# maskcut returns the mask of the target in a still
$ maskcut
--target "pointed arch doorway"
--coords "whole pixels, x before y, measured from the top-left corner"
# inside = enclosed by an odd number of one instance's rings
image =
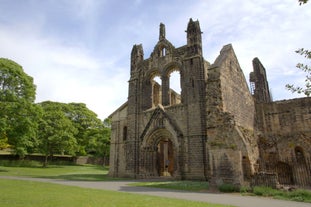
[[[146,176],[150,175],[156,177],[174,177],[178,176],[178,147],[177,136],[169,130],[163,127],[163,128],[153,130],[149,135],[145,136],[142,146],[143,146],[143,150],[141,155],[142,165],[142,173],[146,173]]]

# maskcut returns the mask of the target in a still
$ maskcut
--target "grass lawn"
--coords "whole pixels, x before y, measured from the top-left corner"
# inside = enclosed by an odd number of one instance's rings
[[[55,179],[74,180],[92,181],[96,181],[117,180],[107,176],[108,172],[108,168],[107,167],[91,165],[85,165],[81,166],[77,165],[49,165],[48,167],[44,168],[39,165],[37,166],[26,167],[22,167],[10,166],[11,167],[4,166],[0,166],[0,175],[5,176],[21,176],[25,177],[48,178]]]
[[[110,207],[138,207],[150,207],[148,206],[157,207],[169,206],[180,207],[224,207],[224,205],[210,204],[207,203],[165,198],[117,192],[91,189],[47,183],[30,181],[12,180],[0,179],[1,192],[0,195],[0,207],[61,207],[103,207],[101,206]]]
[[[302,202],[311,203],[311,191],[309,190],[298,189],[293,191],[288,192],[280,190],[273,189],[269,187],[266,187],[258,186],[253,188],[254,189],[250,192],[246,192],[241,191],[242,195],[258,196],[267,197],[271,197],[276,199],[296,201]],[[200,192],[208,190],[208,183],[206,182],[190,181],[165,181],[161,182],[143,182],[130,184],[133,186],[152,187],[157,188],[161,188],[181,190]],[[230,191],[224,190],[219,190],[222,192],[237,192],[233,190],[235,188],[230,188],[231,190]]]
[[[42,178],[59,179],[81,181],[102,181],[121,180],[119,179],[108,177],[108,168],[102,166],[86,165],[82,166],[68,165],[49,165],[46,169],[33,163],[29,167],[25,167],[16,166],[16,162],[11,165],[7,165],[1,166],[6,163],[0,163],[0,172],[0,176],[16,176],[31,177]],[[297,190],[290,192],[286,192],[264,187],[255,187],[252,192],[247,192],[247,195],[266,196],[281,199],[299,201],[311,203],[311,191],[307,190]],[[208,182],[188,181],[162,181],[160,182],[145,182],[135,183],[132,185],[139,186],[173,189],[200,192],[204,192],[208,190]],[[1,189],[0,197],[2,200],[4,190],[10,190],[3,187],[5,186],[0,183]],[[22,191],[19,187],[15,187],[15,196],[19,197],[19,195]],[[24,181],[7,181],[8,183],[19,182],[23,183]],[[52,185],[50,184],[38,184],[32,184],[36,186],[45,185]],[[1,200],[0,200],[0,207],[2,204]],[[14,192],[14,187],[11,191]],[[4,181],[0,179],[1,183]],[[63,186],[61,187],[68,188]],[[45,192],[44,191],[38,193]]]

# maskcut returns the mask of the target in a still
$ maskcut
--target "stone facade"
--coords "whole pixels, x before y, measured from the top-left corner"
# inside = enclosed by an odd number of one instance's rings
[[[111,114],[112,126],[110,161],[110,175],[116,177],[147,178],[169,176],[179,179],[192,179],[207,180],[218,185],[229,183],[236,185],[243,185],[251,181],[252,176],[260,170],[267,170],[267,163],[265,158],[273,152],[277,154],[275,162],[285,162],[285,154],[294,153],[298,150],[305,160],[310,159],[310,108],[311,102],[310,98],[300,99],[281,102],[272,102],[266,77],[265,69],[257,58],[253,59],[254,71],[250,75],[251,87],[250,91],[231,44],[223,47],[214,63],[210,64],[202,57],[202,42],[199,22],[190,19],[187,29],[187,45],[176,48],[166,38],[164,24],[160,24],[159,40],[149,58],[145,59],[142,45],[134,45],[131,54],[131,62],[128,101]],[[180,95],[170,88],[170,74],[177,70],[180,75]],[[162,79],[160,85],[154,81],[154,76],[158,76]],[[274,144],[275,139],[280,140]],[[276,120],[285,120],[281,122]]]

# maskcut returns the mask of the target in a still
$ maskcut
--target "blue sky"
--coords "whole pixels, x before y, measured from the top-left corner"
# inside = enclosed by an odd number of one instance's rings
[[[166,26],[166,37],[176,48],[186,44],[186,29],[189,19],[199,20],[203,36],[203,53],[206,60],[213,63],[223,46],[231,42],[247,80],[252,69],[252,59],[257,56],[266,68],[270,87],[275,101],[298,97],[285,89],[285,83],[304,83],[304,74],[299,72],[295,67],[296,63],[306,61],[294,52],[298,48],[311,48],[311,28],[310,24],[311,14],[311,2],[300,7],[297,0],[242,0],[238,1],[226,0],[219,1],[205,0],[196,0],[188,1],[180,0],[160,1],[146,0],[20,0],[0,0],[0,57],[10,58],[23,66],[24,70],[28,75],[32,76],[37,87],[37,95],[36,102],[49,100],[63,102],[83,102],[103,120],[127,100],[129,74],[130,54],[133,44],[143,44],[145,58],[148,58],[158,40],[159,25],[162,21]]]

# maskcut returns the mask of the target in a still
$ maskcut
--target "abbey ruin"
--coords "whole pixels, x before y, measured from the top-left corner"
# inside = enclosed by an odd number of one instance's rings
[[[110,161],[110,175],[116,177],[146,178],[171,177],[175,179],[206,180],[216,184],[229,183],[236,185],[241,185],[252,182],[253,178],[262,173],[273,174],[280,184],[311,186],[311,98],[303,98],[273,102],[269,90],[265,69],[257,57],[253,61],[253,71],[250,75],[250,89],[231,44],[224,45],[214,63],[210,63],[202,57],[202,34],[199,23],[190,19],[186,32],[187,45],[176,48],[166,37],[165,25],[160,23],[159,38],[150,57],[145,58],[142,45],[134,45],[131,54],[130,76],[127,102],[111,114],[112,126]],[[180,75],[180,94],[170,88],[170,74],[177,70]],[[161,78],[161,83],[157,83],[153,78],[157,76]]]

